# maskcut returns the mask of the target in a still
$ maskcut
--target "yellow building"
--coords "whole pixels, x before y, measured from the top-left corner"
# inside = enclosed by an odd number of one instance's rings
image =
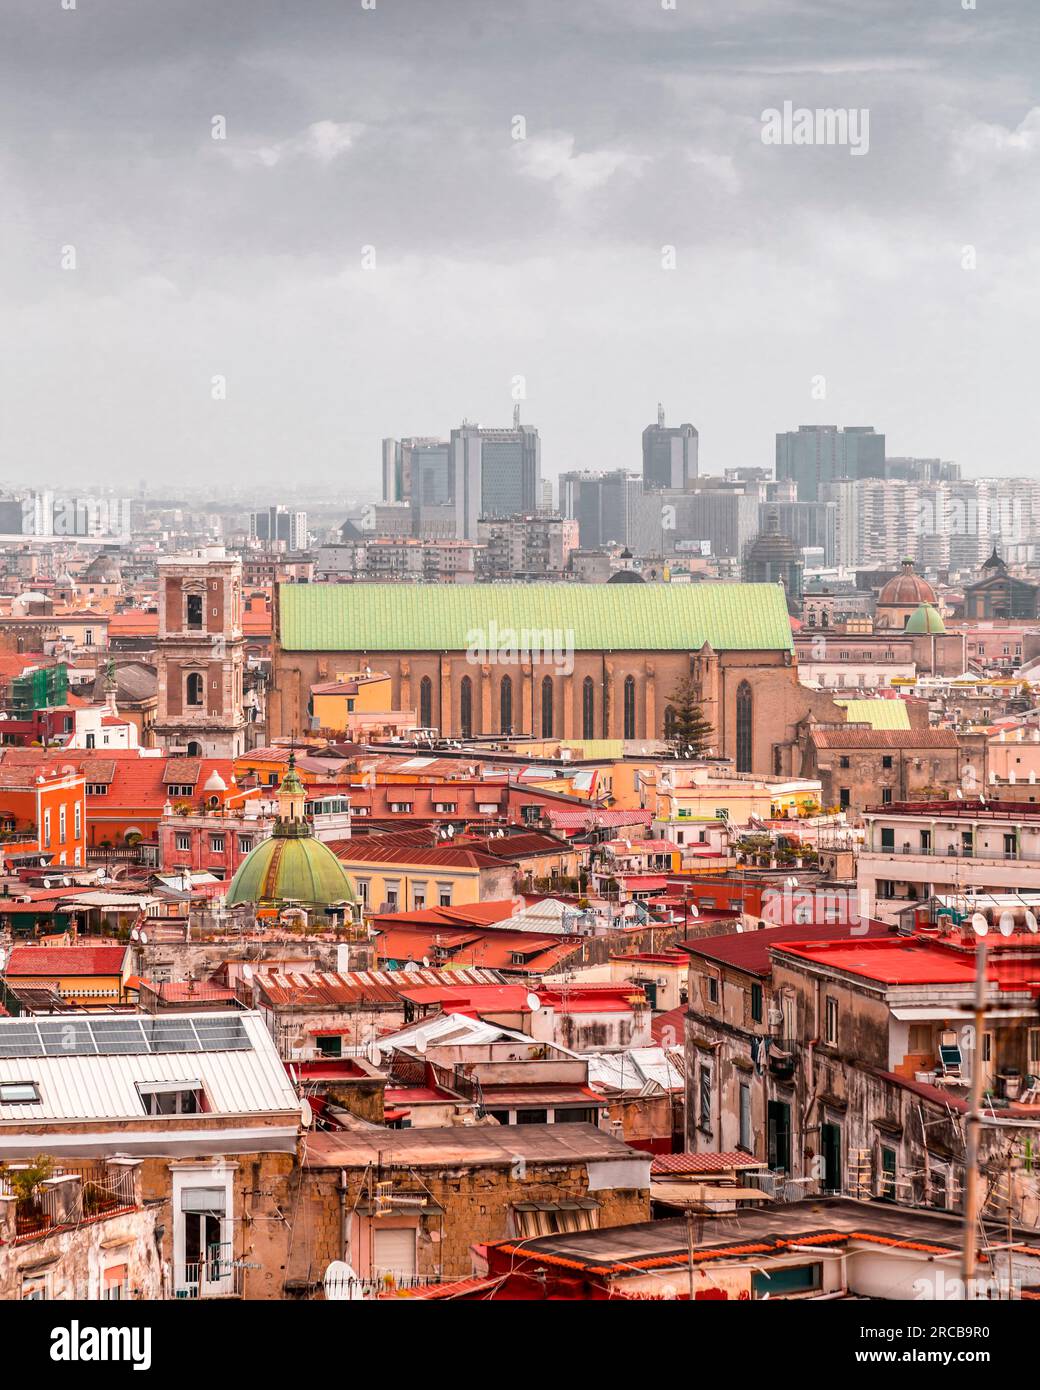
[[[335,680],[311,686],[311,711],[318,728],[344,732],[350,727],[352,716],[390,713],[394,710],[391,679],[388,673],[362,672],[337,673]]]

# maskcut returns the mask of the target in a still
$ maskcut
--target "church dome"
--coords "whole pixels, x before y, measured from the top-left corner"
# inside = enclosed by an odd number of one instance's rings
[[[922,603],[909,618],[904,629],[907,634],[922,635],[944,635],[946,631],[943,619],[935,607],[927,603]]]
[[[343,866],[331,849],[312,835],[307,824],[286,825],[280,822],[271,837],[263,841],[248,854],[232,879],[226,898],[226,906],[294,903],[304,907],[325,907],[355,901],[355,895]]]
[[[608,584],[622,584],[645,583],[641,575],[632,570],[626,569],[622,569],[614,572],[607,581]]]
[[[279,813],[272,835],[254,848],[245,858],[231,881],[226,898],[227,908],[245,904],[276,906],[291,903],[306,908],[325,908],[355,901],[355,894],[341,862],[327,845],[313,837],[310,825],[304,816],[306,790],[295,770],[295,758],[291,753],[287,772],[278,789]]]
[[[920,605],[936,605],[936,594],[931,585],[914,571],[913,560],[905,559],[903,563],[901,573],[890,580],[881,589],[878,600],[878,607],[916,607]]]

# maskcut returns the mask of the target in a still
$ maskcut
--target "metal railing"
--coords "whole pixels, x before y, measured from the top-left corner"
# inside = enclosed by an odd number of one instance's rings
[[[134,1210],[137,1206],[133,1171],[129,1169],[110,1169],[103,1164],[55,1167],[49,1176],[53,1178],[78,1177],[78,1191],[72,1197],[60,1187],[42,1184],[31,1193],[18,1198],[15,1222],[17,1239],[28,1239],[93,1220]],[[0,1174],[0,1195],[15,1196],[19,1190],[11,1177]]]
[[[918,847],[904,844],[897,846],[863,846],[860,854],[881,857],[919,857],[940,860],[962,859],[978,861],[989,860],[1003,862],[1040,862],[1040,853],[1032,853],[1018,848],[1014,851],[976,846],[950,846],[945,849],[934,847]]]
[[[234,1259],[231,1242],[208,1247],[206,1259],[198,1261],[185,1261],[178,1268],[173,1293],[175,1299],[199,1299],[241,1296],[244,1268]]]

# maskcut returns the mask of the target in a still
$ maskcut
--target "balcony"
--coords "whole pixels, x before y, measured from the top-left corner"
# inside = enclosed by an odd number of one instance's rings
[[[797,1054],[798,1042],[793,1039],[785,1039],[771,1038],[769,1042],[768,1065],[770,1073],[776,1080],[792,1080],[797,1064]]]
[[[913,858],[928,858],[944,862],[960,859],[978,862],[1011,863],[1015,862],[1040,863],[1040,849],[1036,852],[1025,851],[1020,848],[1011,851],[994,847],[962,846],[952,845],[944,849],[932,847],[922,848],[904,843],[900,845],[865,846],[861,852],[865,856]]]
[[[209,1246],[206,1258],[200,1261],[186,1261],[178,1266],[175,1277],[173,1295],[175,1299],[198,1300],[212,1298],[241,1298],[244,1272],[244,1265],[234,1259],[231,1242],[222,1244]]]

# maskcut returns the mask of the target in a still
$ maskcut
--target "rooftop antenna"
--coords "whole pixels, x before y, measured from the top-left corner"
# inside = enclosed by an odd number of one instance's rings
[[[514,405],[513,414],[513,426],[514,430],[519,429],[520,425],[520,405],[518,400]]]
[[[657,423],[659,428],[664,428],[665,424],[665,411],[662,403],[658,401],[657,410]]]

